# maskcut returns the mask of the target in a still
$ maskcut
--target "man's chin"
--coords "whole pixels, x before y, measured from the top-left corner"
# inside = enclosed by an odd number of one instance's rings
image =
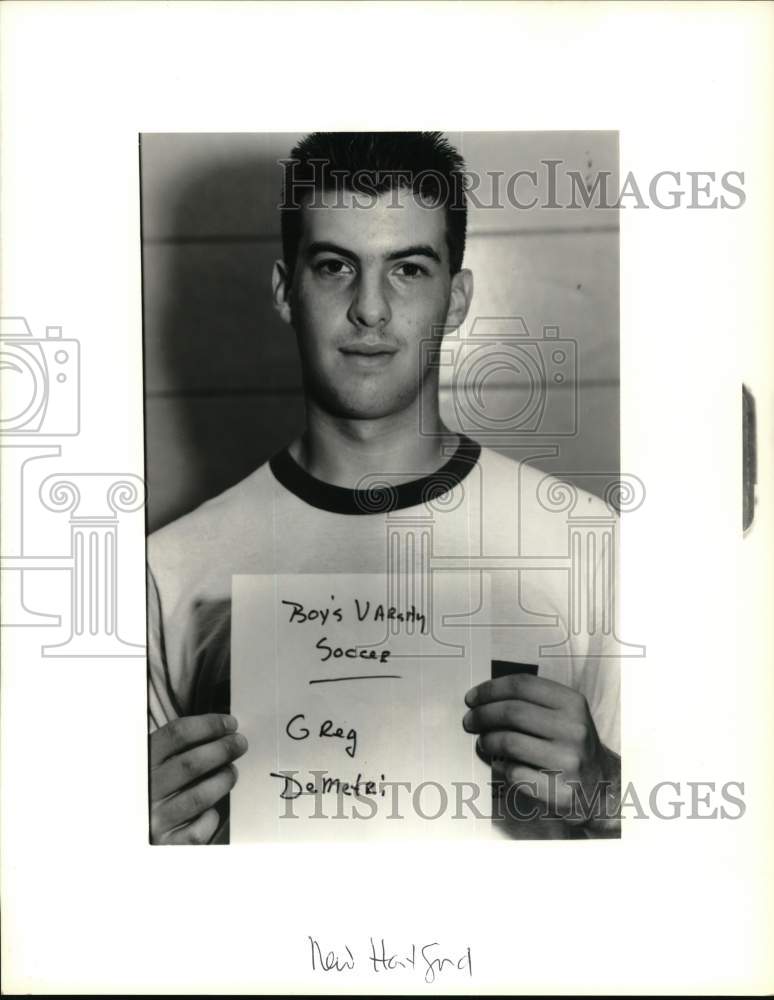
[[[396,416],[407,409],[407,404],[390,401],[372,400],[347,400],[339,401],[329,410],[338,417],[350,420],[372,421],[385,419]]]
[[[416,401],[416,395],[404,396],[397,394],[379,392],[375,385],[372,391],[365,390],[352,393],[327,393],[322,400],[318,395],[318,401],[326,411],[337,417],[352,420],[378,420],[392,417],[411,409]]]
[[[363,404],[362,406],[344,406],[339,409],[338,416],[351,420],[355,420],[370,421],[384,419],[394,416],[401,412],[402,407],[395,407]]]

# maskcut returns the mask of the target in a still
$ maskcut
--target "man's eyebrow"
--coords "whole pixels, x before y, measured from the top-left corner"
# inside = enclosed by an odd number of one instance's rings
[[[415,256],[423,256],[431,259],[441,264],[441,259],[438,253],[429,244],[416,244],[394,251],[387,255],[386,260],[393,261]],[[336,254],[355,261],[359,259],[357,254],[350,250],[328,241],[316,241],[309,244],[306,252],[309,257],[326,252]]]
[[[358,259],[357,255],[352,251],[331,242],[325,241],[317,241],[309,244],[306,251],[307,255],[311,257],[319,253],[327,252],[332,253],[354,260]]]
[[[413,256],[422,256],[427,257],[441,264],[441,259],[439,255],[430,245],[424,244],[417,244],[391,253],[387,256],[387,260],[391,261]]]

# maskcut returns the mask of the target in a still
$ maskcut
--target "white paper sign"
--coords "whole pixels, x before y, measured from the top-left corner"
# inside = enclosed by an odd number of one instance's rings
[[[231,706],[250,747],[239,763],[240,778],[231,796],[231,843],[271,840],[358,840],[391,837],[489,837],[490,825],[464,803],[472,798],[485,816],[491,808],[490,771],[475,754],[474,737],[462,730],[465,691],[490,676],[489,629],[468,625],[465,615],[480,608],[480,581],[460,572],[440,574],[434,580],[432,606],[387,602],[384,575],[319,575],[237,576],[233,577]]]

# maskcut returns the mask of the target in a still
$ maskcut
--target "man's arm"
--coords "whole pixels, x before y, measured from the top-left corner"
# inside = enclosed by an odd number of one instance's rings
[[[149,748],[150,784],[150,838],[152,844],[202,844],[210,842],[218,829],[220,818],[215,806],[231,791],[237,779],[237,771],[233,762],[247,750],[247,740],[236,731],[238,721],[229,715],[210,714],[176,719],[151,734]]]
[[[620,798],[620,757],[601,743],[586,697],[564,684],[527,674],[516,674],[484,682],[468,691],[465,700],[469,709],[462,722],[468,732],[479,734],[478,744],[481,754],[503,772],[505,779],[547,806],[549,813],[575,825],[582,825],[590,836],[615,836],[619,828],[618,805]]]
[[[210,844],[218,831],[220,816],[215,807],[229,794],[238,777],[234,762],[246,751],[247,741],[237,731],[237,721],[232,716],[218,713],[187,716],[181,714],[177,697],[171,685],[167,665],[160,597],[153,573],[148,568],[148,691],[149,729],[150,841],[154,844]]]

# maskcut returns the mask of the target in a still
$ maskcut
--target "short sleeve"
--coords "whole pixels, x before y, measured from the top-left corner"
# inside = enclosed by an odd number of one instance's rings
[[[149,731],[153,732],[179,716],[171,688],[165,652],[163,620],[161,599],[156,581],[149,565],[146,572],[147,602],[147,646],[148,668],[148,713]]]
[[[584,636],[587,646],[584,665],[578,687],[586,698],[600,739],[607,748],[620,755],[621,742],[620,731],[620,644],[616,636],[615,610],[618,605],[618,584],[619,580],[617,566],[610,563],[611,554],[602,552],[595,568],[595,579],[599,581],[610,579],[611,593],[596,590],[595,597],[597,604],[593,618],[594,630]],[[607,614],[603,614],[602,604],[606,605]]]
[[[580,685],[581,692],[586,698],[600,739],[605,746],[620,755],[620,660],[613,638],[599,634],[592,638]]]

